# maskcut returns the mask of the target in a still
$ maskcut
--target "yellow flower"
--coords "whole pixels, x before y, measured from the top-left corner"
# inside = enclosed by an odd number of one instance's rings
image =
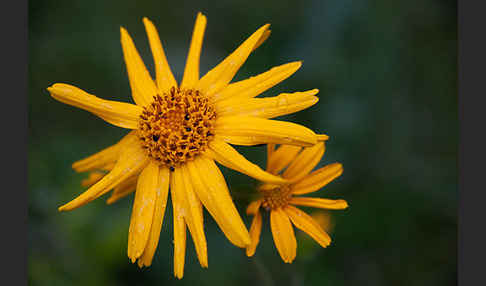
[[[270,225],[275,246],[284,262],[291,263],[296,257],[297,244],[292,224],[306,233],[323,247],[330,245],[331,239],[324,229],[310,216],[294,206],[305,206],[336,210],[348,208],[346,200],[336,200],[295,196],[317,191],[342,174],[343,169],[341,163],[335,163],[327,165],[310,173],[315,166],[320,162],[325,150],[325,145],[323,141],[327,139],[327,136],[320,136],[320,142],[312,147],[302,148],[298,146],[282,145],[276,150],[274,144],[268,144],[267,155],[267,172],[274,174],[281,174],[289,183],[278,185],[270,183],[263,183],[258,189],[261,195],[259,199],[250,203],[246,211],[248,215],[254,215],[250,229],[251,243],[246,249],[247,256],[253,256],[259,241],[262,224],[262,216],[260,209],[270,211]]]
[[[307,108],[318,101],[316,89],[302,92],[284,93],[274,97],[260,98],[255,97],[292,75],[301,66],[301,62],[291,62],[271,69],[261,74],[238,82],[230,83],[237,71],[253,51],[267,39],[270,33],[268,24],[261,27],[219,64],[203,76],[199,77],[199,61],[207,18],[199,12],[196,20],[182,81],[178,86],[169,66],[157,32],[152,22],[147,19],[143,19],[155,64],[155,82],[151,77],[126,30],[121,27],[121,42],[134,104],[104,100],[69,84],[57,83],[48,88],[50,95],[58,101],[84,109],[117,126],[132,130],[116,144],[73,164],[73,169],[79,172],[96,171],[83,184],[91,187],[75,199],[60,207],[59,211],[68,211],[86,204],[114,189],[108,204],[136,190],[129,229],[128,246],[128,255],[132,262],[138,261],[140,267],[150,265],[157,246],[167,201],[169,186],[173,206],[174,230],[174,275],[179,278],[183,276],[187,225],[193,239],[201,267],[207,267],[207,246],[203,226],[203,204],[228,239],[237,246],[244,248],[250,244],[250,236],[232,201],[225,180],[215,162],[265,182],[284,183],[283,179],[266,172],[240,155],[230,144],[248,146],[267,143],[283,143],[304,146],[311,146],[317,143],[318,136],[308,128],[292,123],[269,119]]]

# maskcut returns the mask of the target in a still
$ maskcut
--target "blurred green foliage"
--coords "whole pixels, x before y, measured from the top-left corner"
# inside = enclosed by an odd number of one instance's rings
[[[458,130],[457,107],[457,47],[456,2],[435,0],[389,1],[358,0],[326,1],[187,1],[29,1],[29,142],[28,176],[29,196],[29,247],[28,272],[30,285],[249,285],[455,285],[457,280],[457,162]],[[228,242],[207,213],[205,227],[208,241],[209,269],[200,269],[192,242],[188,243],[185,276],[181,282],[173,278],[171,208],[167,209],[159,245],[152,267],[141,270],[127,259],[126,250],[132,196],[108,207],[102,198],[72,212],[58,213],[57,208],[83,191],[79,183],[86,175],[73,172],[71,163],[116,142],[126,131],[108,124],[89,113],[58,102],[49,97],[45,87],[57,82],[71,83],[102,98],[130,102],[130,91],[119,40],[119,25],[127,28],[149,68],[154,67],[142,22],[143,15],[153,20],[159,31],[168,59],[177,78],[181,78],[194,21],[198,10],[207,15],[208,22],[201,60],[201,74],[220,61],[262,24],[272,23],[272,35],[266,43],[252,54],[235,79],[242,79],[288,61],[303,60],[303,67],[293,76],[264,95],[318,88],[320,100],[315,106],[285,118],[331,136],[322,164],[338,161],[344,164],[344,174],[317,194],[325,197],[346,199],[351,206],[346,210],[332,212],[332,244],[324,250],[303,235],[298,236],[298,256],[292,265],[283,264],[275,249],[266,218],[262,238],[255,257],[251,259]],[[244,214],[244,208],[254,193],[255,180],[222,167],[238,207],[248,226],[250,221]],[[237,148],[261,167],[265,162],[265,147]]]

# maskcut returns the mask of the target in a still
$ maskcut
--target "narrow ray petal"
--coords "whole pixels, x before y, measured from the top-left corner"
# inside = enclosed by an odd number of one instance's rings
[[[138,264],[140,267],[145,266],[150,266],[152,262],[154,255],[158,245],[160,233],[163,222],[167,202],[169,186],[169,171],[167,167],[161,167],[159,171],[158,183],[156,190],[156,200],[153,221],[151,228],[149,237],[146,246],[142,255],[138,260]]]
[[[258,41],[254,46],[252,50],[252,52],[262,45],[269,37],[271,33],[271,29],[270,31],[269,29],[265,31]]]
[[[128,178],[137,173],[143,168],[145,167],[148,162],[148,158],[138,144],[129,144],[121,155],[114,168],[98,182],[76,198],[63,206],[59,207],[59,211],[68,211],[82,206],[106,193]]]
[[[236,142],[231,141],[231,136],[238,136],[245,137],[257,143],[261,142],[305,146],[311,146],[317,143],[317,136],[313,131],[301,125],[283,121],[271,120],[259,118],[242,116],[229,116],[218,118],[216,125],[215,133],[225,138],[230,144],[236,144]]]
[[[254,164],[249,161],[230,145],[215,137],[209,144],[209,150],[205,153],[219,163],[227,167],[247,175],[261,181],[266,182],[279,183],[283,183],[286,181],[279,177],[266,172],[259,167],[258,165]]]
[[[295,194],[304,194],[313,192],[318,190],[322,188],[339,176],[343,173],[343,169],[342,164],[338,163],[332,163],[321,168],[311,173],[293,185],[292,186],[292,192]]]
[[[156,81],[158,87],[161,92],[168,92],[171,87],[177,87],[177,83],[172,73],[165,54],[160,40],[159,35],[153,23],[148,19],[144,16],[143,20],[150,45],[155,65]]]
[[[101,99],[74,86],[68,84],[56,83],[47,89],[53,98],[59,101],[88,111],[98,116],[108,122],[116,126],[129,129],[136,129],[139,121],[139,116],[142,112],[142,108],[132,104],[120,102]]]
[[[177,185],[181,182],[175,180],[175,173],[181,170],[175,169],[170,175],[170,190],[173,207],[173,220],[174,230],[173,234],[174,238],[174,276],[180,279],[183,277],[184,271],[185,258],[186,242],[186,224],[184,220],[185,210],[181,201],[181,189],[184,186]]]
[[[300,62],[293,62],[274,67],[267,71],[256,76],[251,77],[247,79],[232,83],[228,85],[220,91],[214,94],[211,98],[212,102],[217,102],[225,100],[242,99],[247,99],[255,97],[267,90],[283,81],[289,77],[301,67],[302,63]]]
[[[133,144],[136,138],[135,131],[131,131],[131,132],[124,136],[120,141],[115,144],[81,160],[77,161],[72,164],[72,168],[77,172],[84,172],[92,170],[101,168],[109,163],[116,162],[120,155],[120,151],[122,151],[126,144]]]
[[[246,214],[249,215],[254,215],[258,212],[262,202],[261,198],[260,200],[252,201],[248,206],[246,210]]]
[[[246,249],[246,255],[249,257],[253,256],[256,250],[256,248],[259,243],[262,225],[262,217],[261,212],[257,211],[254,216],[252,222],[249,233],[250,233],[251,243]]]
[[[231,54],[220,63],[201,78],[196,87],[199,90],[210,96],[211,96],[227,86],[241,66],[246,60],[253,49],[263,35],[265,35],[265,31],[269,29],[269,24],[266,24],[256,31]]]
[[[135,191],[137,183],[138,175],[139,174],[135,174],[124,181],[122,182],[114,188],[110,198],[107,199],[106,203],[108,204],[112,204]]]
[[[247,230],[233,202],[223,176],[213,160],[201,156],[193,161],[187,164],[193,186],[196,193],[199,198],[225,235],[232,243],[239,247],[246,247],[250,242],[250,238]]]
[[[81,182],[81,186],[85,187],[89,187],[93,185],[102,179],[106,174],[107,173],[96,171],[94,171],[89,174],[88,178],[82,180]]]
[[[184,195],[183,202],[185,207],[187,211],[185,215],[185,219],[189,228],[192,237],[194,242],[199,262],[203,268],[208,268],[207,244],[205,235],[204,231],[202,207],[201,202],[194,192],[192,184],[190,178],[190,174],[185,166],[180,166],[181,171],[179,175],[181,177],[178,179],[183,181],[184,189]]]
[[[284,209],[285,213],[289,216],[293,224],[299,229],[303,231],[313,238],[317,242],[323,247],[326,248],[330,244],[331,240],[329,236],[322,228],[313,218],[297,208],[289,205]]]
[[[314,207],[324,209],[329,209],[336,210],[345,209],[349,206],[348,205],[346,201],[341,199],[336,200],[328,199],[317,198],[307,197],[292,197],[290,201],[291,204],[303,206]]]
[[[190,47],[187,58],[183,78],[181,84],[181,88],[185,89],[194,88],[197,83],[199,79],[199,63],[203,40],[207,21],[205,16],[199,12],[197,16],[192,36]]]
[[[157,95],[157,88],[154,82],[144,64],[134,44],[132,39],[126,30],[122,27],[120,28],[121,38],[121,42],[125,61],[130,84],[132,91],[132,96],[137,105],[142,106],[149,105],[153,100],[153,96]]]
[[[274,97],[227,100],[217,103],[216,108],[218,116],[229,116],[233,115],[246,116],[252,116],[264,118],[273,118],[297,112],[313,105],[318,102],[318,98],[314,95],[318,93],[317,88],[306,92],[284,93]]]
[[[150,162],[143,170],[138,178],[135,196],[130,222],[128,238],[128,256],[133,263],[142,255],[149,237],[154,215],[156,196],[156,190],[158,183],[159,166],[154,162]]]
[[[280,208],[271,210],[270,221],[272,234],[274,241],[275,245],[281,257],[285,263],[291,263],[295,259],[297,246],[295,235],[290,221],[288,217],[284,211]]]
[[[299,146],[289,145],[281,145],[277,150],[273,152],[272,156],[269,157],[267,171],[271,173],[276,174],[288,166],[294,159],[299,153],[303,148]]]
[[[276,144],[270,143],[268,144],[267,145],[267,170],[268,170],[270,157],[272,156],[275,150]]]
[[[318,164],[321,159],[323,155],[325,150],[325,146],[324,142],[320,142],[315,145],[309,148],[303,149],[301,153],[297,156],[283,173],[282,176],[294,182],[296,182],[311,172],[314,167]]]

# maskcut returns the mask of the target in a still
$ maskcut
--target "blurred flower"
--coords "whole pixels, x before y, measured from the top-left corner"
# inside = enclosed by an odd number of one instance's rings
[[[272,234],[276,248],[284,262],[291,263],[296,257],[297,244],[292,224],[306,233],[323,247],[327,247],[332,240],[326,232],[326,219],[318,216],[316,220],[294,206],[306,206],[324,209],[344,209],[349,206],[345,200],[336,200],[295,196],[314,192],[320,189],[342,174],[343,169],[341,163],[335,163],[327,165],[310,173],[319,162],[324,154],[325,148],[324,142],[328,137],[320,134],[319,143],[313,146],[305,148],[289,145],[282,145],[276,150],[274,144],[269,144],[267,151],[267,172],[278,175],[280,172],[283,178],[287,179],[289,183],[278,185],[270,183],[263,183],[258,189],[261,195],[259,199],[250,203],[246,211],[248,215],[254,215],[250,229],[251,243],[246,249],[247,256],[253,256],[259,241],[262,224],[262,216],[260,209],[270,211],[270,222]]]
[[[158,243],[170,185],[174,216],[174,275],[179,278],[183,277],[186,242],[186,224],[193,238],[198,258],[202,267],[207,267],[207,247],[203,224],[202,204],[206,208],[229,240],[240,248],[250,245],[250,236],[234,205],[223,176],[214,161],[262,181],[270,183],[284,183],[284,179],[266,172],[244,158],[228,143],[238,145],[254,145],[268,143],[280,143],[311,146],[317,143],[318,136],[309,129],[296,124],[268,119],[302,110],[318,102],[316,89],[303,92],[285,93],[269,98],[254,98],[263,92],[287,78],[300,68],[302,62],[293,62],[276,67],[259,75],[230,84],[231,80],[252,51],[264,42],[270,34],[269,24],[262,26],[225,59],[200,79],[199,74],[199,61],[206,22],[206,17],[199,13],[196,20],[182,81],[179,86],[170,69],[157,32],[153,24],[147,19],[143,18],[155,64],[155,82],[151,77],[126,30],[121,27],[121,42],[133,98],[137,105],[101,99],[69,84],[57,83],[48,88],[52,97],[60,101],[89,111],[114,125],[132,130],[116,144],[72,165],[77,172],[107,170],[108,174],[93,173],[83,184],[92,186],[78,197],[58,209],[62,211],[73,210],[115,189],[108,203],[115,201],[136,189],[129,230],[128,245],[128,255],[132,262],[138,261],[139,267],[150,266]]]

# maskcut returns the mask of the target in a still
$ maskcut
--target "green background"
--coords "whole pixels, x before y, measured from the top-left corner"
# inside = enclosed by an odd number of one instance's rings
[[[30,285],[400,285],[457,285],[457,154],[458,138],[457,101],[457,34],[456,1],[366,1],[362,0],[308,1],[29,1],[29,118],[28,182],[29,232],[28,278]],[[177,79],[181,78],[195,17],[199,10],[209,18],[200,62],[202,74],[218,63],[262,24],[271,23],[272,34],[268,40],[252,54],[235,79],[242,79],[290,61],[303,60],[303,67],[290,78],[262,96],[319,88],[320,101],[312,107],[284,118],[331,136],[322,163],[341,162],[344,166],[344,174],[315,195],[323,197],[346,199],[350,205],[346,211],[332,211],[332,244],[325,250],[298,231],[298,255],[293,264],[284,264],[275,249],[266,216],[261,241],[254,258],[247,258],[243,251],[229,243],[206,212],[205,226],[208,243],[209,269],[202,269],[197,262],[192,240],[188,239],[184,280],[178,281],[173,277],[172,209],[167,209],[159,245],[152,267],[142,270],[130,263],[126,254],[129,220],[133,195],[110,206],[105,205],[106,196],[72,212],[59,213],[56,208],[84,191],[79,183],[87,175],[74,173],[71,163],[116,142],[126,131],[108,124],[91,114],[56,101],[47,94],[46,87],[57,82],[70,83],[102,98],[130,102],[130,90],[120,44],[119,26],[127,28],[148,67],[153,68],[151,55],[142,20],[145,15],[154,22],[159,32],[170,64]],[[240,212],[249,227],[250,222],[243,209],[254,194],[255,180],[221,167]],[[263,166],[265,162],[265,147],[237,148],[250,159]]]

